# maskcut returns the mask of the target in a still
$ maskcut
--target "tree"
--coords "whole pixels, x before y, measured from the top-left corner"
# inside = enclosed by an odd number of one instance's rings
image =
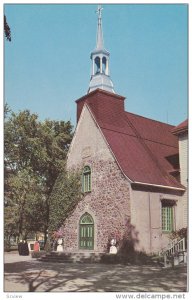
[[[8,41],[11,41],[11,31],[6,19],[6,17],[4,14],[4,30],[5,36]]]
[[[65,165],[66,157],[72,137],[72,126],[70,122],[63,122],[47,120],[40,122],[36,114],[31,114],[29,110],[25,110],[16,114],[12,112],[7,115],[5,121],[4,135],[5,159],[5,190],[6,198],[11,200],[14,204],[14,209],[16,212],[14,219],[16,225],[19,219],[20,227],[19,232],[27,231],[29,227],[33,229],[34,219],[28,216],[34,215],[40,205],[44,205],[41,208],[44,212],[36,222],[44,232],[46,234],[49,223],[49,219],[50,207],[49,198],[56,180],[60,173],[65,172]],[[25,221],[18,217],[17,210],[18,204],[23,209],[22,211]],[[26,205],[22,206],[23,200]],[[30,222],[26,226],[25,222]],[[26,207],[30,207],[29,211]]]
[[[5,215],[8,220],[6,220],[5,224],[7,228],[5,229],[12,229],[14,232],[16,234],[22,238],[26,239],[27,235],[30,231],[42,231],[44,224],[43,222],[45,217],[45,199],[43,193],[43,186],[41,182],[41,178],[35,175],[32,170],[28,167],[20,171],[16,174],[11,174],[8,179],[8,184],[10,191],[9,199],[10,199],[5,208]]]
[[[63,172],[57,179],[50,197],[50,213],[49,228],[49,232],[51,232],[56,231],[60,229],[63,223],[69,215],[74,209],[79,201],[80,201],[82,197],[81,186],[81,179],[80,174],[81,173],[72,171],[70,172]]]

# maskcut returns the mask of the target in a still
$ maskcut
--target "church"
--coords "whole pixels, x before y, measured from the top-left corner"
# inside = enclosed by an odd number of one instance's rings
[[[117,244],[126,239],[130,241],[134,249],[148,254],[157,253],[168,246],[170,232],[187,227],[187,203],[188,199],[187,184],[187,157],[188,125],[187,120],[176,127],[125,111],[124,105],[125,97],[115,93],[113,83],[110,77],[109,59],[110,54],[104,47],[102,24],[102,8],[98,6],[98,17],[96,47],[91,53],[92,73],[87,94],[76,101],[77,107],[77,127],[68,153],[67,164],[68,170],[72,169],[81,170],[83,199],[77,205],[72,213],[63,224],[64,252],[79,252],[106,253],[108,249],[108,244],[111,239],[115,239]]]

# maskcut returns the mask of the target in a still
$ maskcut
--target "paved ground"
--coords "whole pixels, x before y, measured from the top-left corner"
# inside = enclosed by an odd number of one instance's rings
[[[144,266],[120,265],[90,264],[51,263],[45,262],[40,262],[30,257],[31,256],[25,257],[20,256],[16,253],[5,253],[4,258],[5,263],[4,274],[4,292],[21,292],[28,291],[33,292],[37,291],[50,292],[118,292],[185,292],[187,289],[187,267],[185,266],[168,269],[163,269],[159,267]]]

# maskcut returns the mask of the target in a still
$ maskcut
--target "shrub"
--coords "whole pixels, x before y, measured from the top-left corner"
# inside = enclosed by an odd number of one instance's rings
[[[170,239],[174,240],[175,239],[180,239],[185,238],[185,245],[187,249],[188,232],[187,227],[184,228],[182,228],[176,231],[173,231],[170,235]]]

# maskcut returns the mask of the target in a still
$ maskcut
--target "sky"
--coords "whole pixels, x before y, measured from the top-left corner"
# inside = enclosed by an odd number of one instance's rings
[[[96,45],[97,15],[95,12],[98,4],[6,4],[3,9],[11,30],[12,42],[4,41],[4,97],[10,108],[15,112],[28,109],[33,113],[37,113],[41,121],[45,119],[71,121],[75,127],[76,121],[76,100],[87,93],[91,74],[91,65],[90,54],[94,49]],[[127,4],[104,4],[102,14],[104,41],[105,47],[110,53],[110,72],[116,93],[126,97],[125,106],[127,111],[149,118],[174,125],[178,125],[188,117],[188,4]]]

